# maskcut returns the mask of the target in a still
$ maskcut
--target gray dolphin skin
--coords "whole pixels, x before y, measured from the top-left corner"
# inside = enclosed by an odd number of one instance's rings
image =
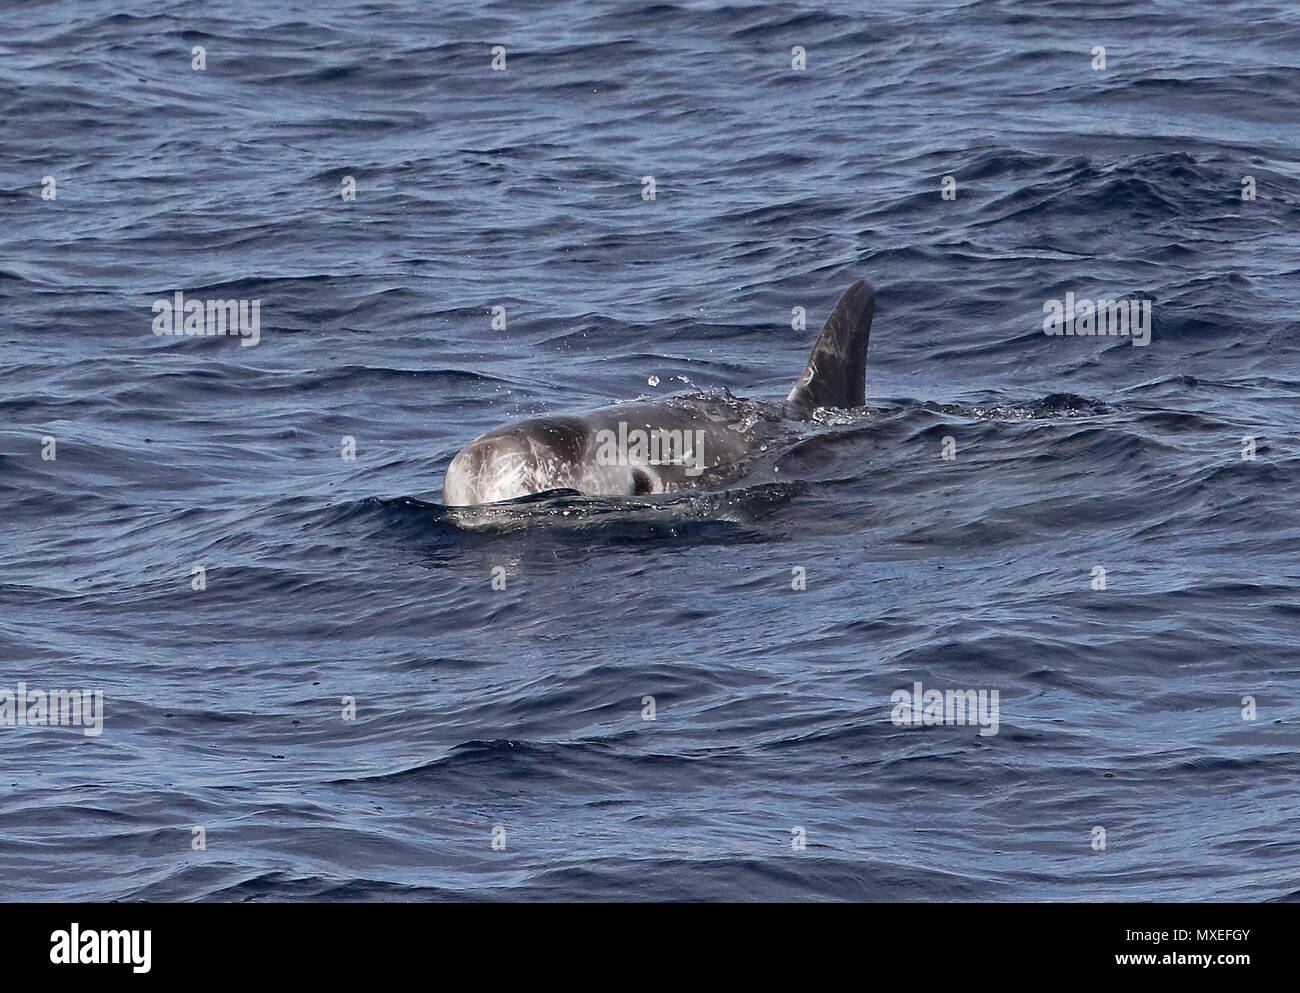
[[[483,505],[557,491],[591,497],[622,496],[718,488],[743,475],[753,456],[783,439],[794,437],[818,408],[855,408],[865,405],[866,356],[875,303],[875,292],[866,280],[858,280],[842,295],[815,343],[806,367],[783,404],[745,400],[728,394],[679,396],[662,401],[624,403],[575,414],[533,418],[498,427],[473,440],[451,460],[444,482],[443,499],[447,506]]]

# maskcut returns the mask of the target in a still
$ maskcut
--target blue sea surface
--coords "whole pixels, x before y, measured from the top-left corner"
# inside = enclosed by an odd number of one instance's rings
[[[616,2],[10,3],[0,45],[0,691],[102,691],[104,727],[0,726],[0,898],[45,901],[495,900],[1264,901],[1300,899],[1300,31],[1292,4],[1260,2]],[[472,437],[510,419],[706,389],[771,400],[786,394],[839,293],[864,276],[878,288],[864,411],[825,414],[753,479],[645,514],[554,512],[530,523],[469,530],[439,505],[447,462]],[[1151,301],[1152,340],[1044,334],[1044,306],[1067,295]],[[184,298],[260,301],[260,340],[154,334],[155,302]],[[998,692],[998,733],[968,723],[896,724],[893,694],[922,688]]]

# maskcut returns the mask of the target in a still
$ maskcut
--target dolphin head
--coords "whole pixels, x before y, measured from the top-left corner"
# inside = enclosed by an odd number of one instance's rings
[[[589,456],[591,445],[591,428],[581,417],[560,416],[529,419],[491,431],[475,439],[456,455],[448,466],[443,489],[444,503],[450,506],[464,506],[510,500],[551,490],[575,489],[584,492],[611,493],[637,492],[637,481],[627,466],[593,467]]]

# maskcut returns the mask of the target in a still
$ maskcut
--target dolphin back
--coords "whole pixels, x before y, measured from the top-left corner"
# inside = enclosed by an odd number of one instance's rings
[[[855,408],[865,405],[866,358],[875,306],[875,291],[867,280],[859,280],[844,293],[830,315],[813,348],[807,365],[787,397],[792,413],[805,418],[818,407]]]

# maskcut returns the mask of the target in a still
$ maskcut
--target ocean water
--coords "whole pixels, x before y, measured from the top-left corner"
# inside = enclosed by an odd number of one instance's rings
[[[1300,284],[1300,32],[1289,4],[1256,2],[540,3],[185,3],[11,3],[0,43],[0,506],[0,695],[73,688],[103,694],[103,727],[0,726],[0,898],[35,900],[1282,900],[1300,895],[1300,560]],[[439,506],[446,463],[474,435],[513,418],[706,389],[765,399],[784,395],[841,290],[863,276],[878,288],[865,411],[824,413],[803,438],[729,490],[632,508],[550,505],[529,520],[469,531]],[[1045,335],[1044,306],[1069,294],[1150,302],[1152,339]],[[155,335],[154,301],[258,300],[259,338]],[[997,725],[894,723],[892,695],[915,685],[998,694]]]

